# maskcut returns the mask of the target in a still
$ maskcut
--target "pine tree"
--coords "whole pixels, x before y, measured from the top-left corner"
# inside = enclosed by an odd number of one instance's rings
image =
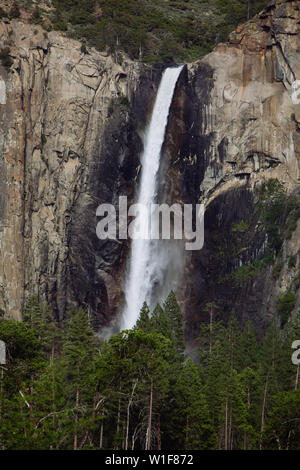
[[[57,362],[53,361],[48,365],[35,381],[31,397],[31,404],[34,411],[35,419],[35,427],[32,439],[31,448],[39,449],[41,450],[46,449],[50,450],[59,449],[59,443],[64,441],[65,435],[65,429],[63,424],[66,413],[65,408],[66,404],[64,394],[64,387],[62,379],[58,372]]]
[[[39,340],[42,338],[43,332],[43,325],[44,327],[42,313],[40,304],[39,304],[37,296],[32,295],[28,300],[23,310],[23,320],[35,333]]]
[[[280,380],[280,390],[284,391],[285,390],[298,389],[299,385],[299,379],[300,367],[299,365],[295,366],[292,362],[291,357],[291,353],[293,352],[292,347],[293,342],[300,339],[300,312],[298,312],[294,318],[289,320],[286,324],[284,329],[282,335],[281,347],[278,359],[279,366],[278,367],[278,372]]]
[[[149,308],[146,302],[145,301],[140,312],[139,318],[138,319],[136,323],[136,329],[141,329],[145,331],[149,331],[151,327],[150,326],[150,315],[149,317],[150,312]]]
[[[175,402],[173,406],[173,417],[172,424],[178,435],[178,440],[177,442],[178,448],[188,450],[201,450],[214,449],[216,442],[216,437],[210,416],[208,405],[205,397],[197,368],[190,358],[188,359],[180,372],[176,383],[172,392],[174,394]]]
[[[0,447],[3,449],[32,449],[32,436],[34,435],[36,422],[35,411],[32,405],[32,395],[34,387],[34,380],[46,368],[46,363],[45,358],[41,351],[41,345],[33,331],[26,324],[9,320],[0,320],[0,339],[6,343],[7,363],[1,374],[1,408],[0,431]]]
[[[270,450],[300,450],[300,389],[284,392],[280,392],[274,396],[273,395],[271,406],[268,414],[268,418],[262,438],[263,448]]]
[[[208,303],[207,303],[204,310],[209,313],[209,351],[211,354],[212,350],[213,333],[214,315],[215,313],[218,309],[219,308],[215,302],[210,302]]]
[[[18,5],[17,2],[14,2],[9,12],[10,19],[11,18],[19,18],[21,15],[21,13]]]
[[[280,389],[278,373],[278,360],[281,347],[280,332],[276,319],[274,317],[265,335],[262,347],[262,359],[261,357],[259,372],[262,385],[261,396],[260,442],[259,447],[262,448],[262,439],[266,422],[266,417],[271,397],[277,393]]]
[[[67,383],[66,389],[67,399],[71,420],[67,420],[66,424],[69,429],[69,437],[72,433],[72,449],[76,450],[82,447],[88,434],[89,428],[89,424],[86,420],[90,411],[93,407],[93,389],[91,389],[93,370],[93,355],[96,349],[96,341],[92,330],[89,325],[89,321],[87,313],[81,309],[77,310],[72,306],[68,312],[69,320],[65,328],[65,341],[63,345],[62,353],[61,370],[62,376]]]
[[[172,332],[174,336],[175,343],[177,352],[179,355],[183,355],[185,347],[184,341],[183,320],[181,310],[176,299],[176,297],[173,291],[171,291],[166,300],[163,307],[166,314],[170,321]]]
[[[104,346],[105,354],[101,361],[110,383],[110,398],[105,407],[111,410],[113,419],[115,423],[115,435],[113,444],[119,448],[128,447],[134,448],[138,445],[147,450],[159,447],[160,438],[159,421],[159,410],[169,388],[168,377],[170,350],[170,341],[160,334],[146,332],[135,328],[121,333],[111,338],[108,343]],[[112,426],[112,421],[105,426]],[[104,394],[108,394],[107,388]],[[137,414],[138,420],[134,419]],[[108,378],[111,373],[111,379]],[[105,363],[109,366],[109,370]]]
[[[168,338],[172,341],[174,337],[173,335],[172,326],[171,320],[166,312],[161,306],[160,304],[157,304],[152,313],[151,318],[151,326],[153,330],[163,335],[167,338]]]

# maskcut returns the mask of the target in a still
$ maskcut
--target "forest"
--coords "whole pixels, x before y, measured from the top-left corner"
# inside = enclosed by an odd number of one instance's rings
[[[269,2],[265,0],[56,0],[48,1],[16,0],[9,12],[9,18],[19,18],[21,8],[28,10],[31,14],[31,23],[39,24],[49,31],[53,29],[60,31],[74,38],[82,40],[82,50],[88,52],[87,46],[93,46],[100,50],[107,50],[111,53],[124,51],[133,59],[149,63],[165,63],[193,61],[198,60],[213,49],[219,42],[226,41],[229,33],[235,29],[238,24],[244,23],[264,8]],[[0,10],[0,16],[7,16],[6,12]]]
[[[209,321],[203,325],[192,354],[187,355],[185,349],[181,309],[172,291],[163,305],[158,305],[151,313],[145,302],[136,325],[132,330],[123,331],[105,340],[96,335],[90,327],[88,313],[81,309],[69,308],[62,328],[55,322],[49,305],[38,303],[36,297],[31,297],[24,308],[24,322],[16,322],[2,317],[0,321],[0,337],[7,344],[7,364],[1,368],[0,404],[0,449],[5,450],[78,450],[82,449],[147,450],[181,449],[186,450],[300,450],[300,406],[299,365],[294,365],[291,359],[293,341],[300,338],[300,314],[289,320],[282,329],[274,318],[260,342],[250,321],[241,328],[233,311],[226,324],[220,317],[215,302],[207,303],[206,310]]]
[[[102,50],[108,47],[111,52],[123,50],[134,59],[139,59],[147,63],[160,62],[188,61],[197,60],[212,50],[218,42],[226,41],[229,33],[240,23],[244,22],[258,12],[268,3],[264,0],[183,0],[80,0],[76,1],[64,0],[54,0],[55,10],[53,18],[54,28],[66,30],[75,38],[83,38],[90,44]]]

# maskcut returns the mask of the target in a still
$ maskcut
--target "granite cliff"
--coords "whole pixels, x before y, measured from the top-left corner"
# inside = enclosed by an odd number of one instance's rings
[[[80,43],[55,32],[46,33],[41,27],[14,20],[0,23],[1,44],[13,65],[0,66],[0,139],[1,145],[0,168],[0,306],[11,316],[19,320],[25,299],[32,293],[51,304],[58,318],[62,321],[67,304],[73,303],[87,307],[96,329],[106,324],[115,316],[123,296],[122,292],[128,244],[110,241],[100,242],[95,235],[97,205],[103,202],[117,202],[118,195],[125,194],[132,199],[139,170],[139,157],[142,147],[140,135],[149,115],[163,68],[131,61],[122,54],[112,56],[92,49],[85,50]],[[300,1],[273,1],[261,14],[231,34],[227,43],[218,45],[213,52],[197,63],[188,64],[184,69],[177,85],[165,146],[163,189],[172,201],[205,202],[207,207],[205,245],[203,250],[186,256],[185,281],[178,291],[185,310],[188,337],[195,337],[201,320],[207,320],[206,303],[214,301],[219,307],[218,311],[225,319],[234,308],[242,322],[251,318],[259,330],[263,330],[276,308],[276,299],[280,294],[290,290],[299,270],[300,224],[296,223],[289,237],[285,237],[279,250],[275,250],[271,261],[237,283],[235,273],[241,268],[266,258],[267,230],[259,224],[259,189],[271,179],[278,179],[288,194],[294,194],[298,187],[300,146],[300,106],[293,101],[293,83],[300,78]],[[283,267],[274,279],[274,267],[280,258]],[[295,309],[300,305],[299,290],[297,286]],[[239,241],[231,235],[240,232]]]
[[[1,301],[1,306],[8,314],[20,319],[22,306],[27,295],[33,293],[50,302],[61,320],[67,303],[74,301],[89,307],[93,313],[103,319],[114,301],[115,289],[120,290],[119,275],[124,248],[117,243],[99,243],[95,232],[97,206],[102,202],[113,202],[118,192],[130,195],[133,190],[132,182],[136,172],[141,144],[137,131],[145,122],[148,107],[153,99],[158,74],[138,63],[92,50],[88,53],[82,52],[80,43],[66,38],[54,32],[47,34],[40,28],[16,20],[6,24],[1,24],[1,40],[13,61],[11,68],[1,66]],[[140,114],[140,122],[135,121],[136,114]]]
[[[274,1],[260,14],[231,34],[227,43],[218,45],[213,52],[197,63],[188,65],[177,92],[170,126],[169,151],[172,172],[178,166],[177,176],[169,179],[177,182],[177,192],[188,201],[203,201],[206,205],[205,247],[200,253],[195,252],[188,261],[184,299],[187,323],[192,336],[198,331],[199,319],[209,319],[205,305],[214,301],[217,305],[215,315],[224,318],[234,309],[243,323],[250,318],[262,332],[276,311],[278,295],[295,290],[295,312],[299,305],[299,294],[297,281],[299,269],[300,227],[296,223],[299,213],[294,216],[293,229],[272,254],[272,262],[262,262],[268,258],[268,239],[270,235],[264,229],[260,212],[261,202],[260,193],[262,186],[271,180],[279,180],[290,198],[297,197],[299,185],[300,129],[300,107],[295,98],[295,83],[300,73],[300,43],[299,38],[300,2]],[[274,223],[285,227],[286,219],[278,219]],[[294,260],[288,268],[288,259]],[[278,268],[274,277],[274,264]],[[177,141],[171,136],[177,134]]]

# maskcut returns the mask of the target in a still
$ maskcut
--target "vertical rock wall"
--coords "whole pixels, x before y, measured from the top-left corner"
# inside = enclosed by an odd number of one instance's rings
[[[11,68],[0,66],[0,307],[15,318],[20,319],[22,307],[27,296],[35,292],[41,300],[48,300],[60,321],[69,303],[86,306],[96,329],[115,318],[123,293],[125,263],[129,244],[116,241],[99,241],[96,236],[96,207],[103,202],[118,203],[118,195],[127,195],[132,200],[139,171],[139,158],[142,147],[140,135],[149,115],[164,66],[150,67],[129,60],[119,54],[114,57],[92,50],[86,54],[80,43],[15,20],[0,24],[1,43],[8,48],[13,64]],[[199,252],[186,254],[184,276],[178,289],[180,299],[185,308],[188,338],[196,335],[201,320],[205,320],[205,303],[213,300],[220,305],[222,318],[235,309],[242,321],[252,318],[258,329],[263,330],[274,310],[277,296],[289,288],[299,266],[299,225],[283,247],[284,268],[275,282],[270,265],[242,285],[233,284],[231,275],[240,267],[263,257],[267,241],[265,232],[258,230],[258,218],[248,216],[255,213],[259,187],[271,178],[279,178],[289,194],[298,187],[300,148],[300,107],[293,102],[293,83],[300,78],[300,1],[271,1],[265,11],[232,33],[227,44],[221,44],[203,60],[186,66],[177,85],[164,151],[161,191],[169,202],[205,203],[207,208],[205,247]],[[249,237],[234,255],[224,261],[223,252],[232,253],[232,227],[247,218],[249,224]],[[295,267],[287,268],[287,260],[292,256],[296,257]]]
[[[219,44],[212,53],[199,62],[188,65],[178,90],[174,104],[166,153],[169,157],[169,177],[173,188],[180,188],[180,196],[186,202],[203,202],[206,206],[204,250],[186,256],[185,282],[181,289],[181,299],[184,305],[189,337],[196,337],[201,320],[207,320],[206,303],[214,301],[219,307],[219,316],[226,319],[233,308],[243,323],[250,318],[261,333],[275,312],[277,296],[291,288],[292,279],[296,277],[300,262],[299,258],[300,240],[297,234],[298,226],[291,240],[286,240],[283,245],[283,268],[277,280],[272,276],[273,264],[269,265],[246,281],[238,284],[234,281],[234,273],[242,266],[250,265],[266,256],[267,236],[261,229],[258,216],[254,216],[259,201],[259,188],[270,179],[279,179],[288,194],[299,189],[299,167],[300,105],[296,103],[295,82],[300,79],[300,2],[278,1],[270,4],[267,9],[231,34],[227,44]],[[242,221],[249,224],[249,237],[244,237],[240,247],[235,246],[234,225]],[[298,259],[293,269],[287,268],[287,259],[292,256]],[[300,298],[298,290],[295,311],[299,308]]]
[[[91,50],[87,54],[82,51],[81,44],[53,32],[48,34],[38,27],[14,21],[8,24],[0,23],[0,42],[7,47],[13,60],[11,69],[1,66],[0,142],[1,146],[0,167],[1,171],[0,258],[0,307],[15,318],[20,319],[22,306],[27,296],[34,293],[42,300],[50,302],[58,317],[62,319],[66,307],[71,302],[88,308],[96,326],[104,322],[108,315],[115,315],[122,291],[123,284],[121,273],[128,246],[114,242],[102,242],[96,238],[96,209],[101,202],[117,202],[118,194],[126,194],[132,198],[134,178],[139,164],[140,138],[138,133],[145,124],[154,97],[161,72],[130,61],[120,55],[114,57]]]

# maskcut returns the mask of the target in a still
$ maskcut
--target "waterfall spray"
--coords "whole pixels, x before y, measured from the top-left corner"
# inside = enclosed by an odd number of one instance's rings
[[[149,207],[153,204],[157,196],[159,171],[161,152],[165,137],[169,114],[177,81],[182,70],[183,66],[173,68],[168,68],[164,71],[158,91],[149,125],[144,138],[144,151],[142,157],[142,170],[137,202]],[[142,236],[137,239],[132,241],[128,275],[125,287],[125,308],[122,315],[121,324],[121,329],[129,329],[134,326],[138,318],[140,310],[144,301],[150,302],[153,285],[160,276],[161,267],[159,265],[157,246],[148,239],[148,223],[139,216],[136,221],[139,225],[139,232]]]

